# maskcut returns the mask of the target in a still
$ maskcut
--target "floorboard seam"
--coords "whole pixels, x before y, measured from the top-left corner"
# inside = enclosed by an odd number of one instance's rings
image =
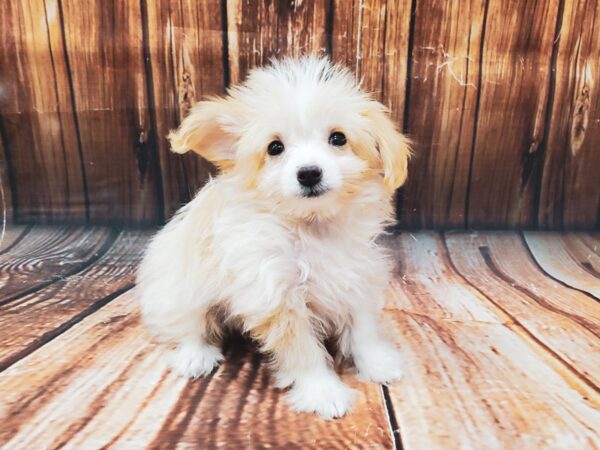
[[[528,337],[532,341],[552,356],[554,360],[558,362],[589,388],[595,392],[600,394],[600,388],[584,374],[579,371],[571,364],[549,346],[543,342],[521,323],[518,318],[514,316],[480,289],[472,283],[457,269],[452,260],[450,254],[446,241],[445,234],[441,233],[441,239],[445,253],[445,257],[454,273],[464,281],[469,286],[480,294],[486,301],[490,303],[513,321],[513,325]],[[506,328],[514,329],[508,324]]]
[[[95,302],[89,307],[54,329],[45,333],[26,347],[21,351],[6,358],[0,361],[0,373],[7,369],[14,364],[28,356],[67,331],[87,317],[94,313],[115,299],[133,288],[135,284],[131,283],[126,286],[103,297],[99,300]]]
[[[523,244],[532,260],[537,268],[547,277],[552,279],[566,288],[574,290],[583,294],[587,296],[596,302],[600,302],[600,298],[589,292],[568,284],[565,282],[557,278],[545,270],[541,264],[538,261],[533,252],[529,246],[523,232],[518,232]]]
[[[53,284],[62,279],[68,278],[86,270],[94,264],[108,252],[115,242],[117,237],[120,232],[116,230],[111,230],[110,234],[106,241],[102,246],[90,259],[79,265],[75,266],[72,270],[60,275],[54,275],[49,279],[23,291],[17,293],[3,300],[0,300],[0,307],[5,305],[18,299],[37,292]]]
[[[402,450],[404,449],[402,441],[400,429],[395,412],[392,401],[390,396],[389,389],[386,385],[381,385],[381,391],[384,402],[386,416],[391,431],[391,435],[393,442],[395,450]]]

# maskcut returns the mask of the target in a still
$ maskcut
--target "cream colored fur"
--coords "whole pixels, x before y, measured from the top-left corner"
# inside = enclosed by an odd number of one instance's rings
[[[230,90],[228,96],[198,103],[170,138],[174,152],[193,150],[221,166],[223,173],[210,181],[154,238],[139,270],[138,289],[144,320],[161,338],[176,345],[171,356],[172,367],[187,378],[209,374],[223,358],[220,348],[222,328],[235,325],[257,340],[263,351],[271,356],[277,387],[291,387],[287,398],[294,410],[315,412],[326,418],[339,417],[351,409],[354,392],[340,381],[322,341],[334,336],[343,356],[353,360],[361,379],[384,383],[401,377],[400,359],[392,344],[382,335],[380,313],[391,264],[375,240],[392,218],[391,194],[406,178],[409,151],[406,140],[396,130],[383,106],[359,90],[351,74],[321,58],[307,57],[274,62],[270,67],[253,70],[244,84]],[[304,197],[296,175],[298,168],[315,164],[323,170],[322,196]],[[348,143],[342,147],[330,146],[328,139],[333,130],[345,133]],[[268,156],[266,149],[275,138],[286,145],[283,154]]]

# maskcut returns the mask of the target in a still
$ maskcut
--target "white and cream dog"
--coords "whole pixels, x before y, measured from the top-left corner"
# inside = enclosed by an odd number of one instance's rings
[[[340,416],[351,410],[354,391],[342,383],[334,370],[332,360],[324,345],[324,339],[335,339],[339,354],[355,363],[360,379],[383,383],[401,378],[400,356],[383,334],[380,315],[391,265],[376,239],[393,217],[392,194],[406,179],[409,147],[388,116],[385,107],[361,91],[350,72],[325,60],[310,56],[299,59],[286,59],[252,71],[244,84],[229,90],[227,97],[198,102],[176,130],[169,137],[175,153],[193,150],[223,169],[154,237],[138,273],[138,289],[144,319],[160,337],[174,345],[171,361],[174,370],[189,378],[209,374],[223,358],[220,347],[223,329],[233,325],[249,335],[271,356],[277,387],[290,387],[287,399],[296,411],[313,411],[327,418]]]

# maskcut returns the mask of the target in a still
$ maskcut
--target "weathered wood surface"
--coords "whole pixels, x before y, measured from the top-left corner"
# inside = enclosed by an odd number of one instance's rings
[[[547,136],[543,174],[541,181],[538,220],[541,228],[585,228],[592,224],[600,228],[600,186],[597,175],[600,165],[600,61],[600,1],[573,0],[563,2],[563,12],[558,33],[556,55],[552,66],[554,83],[546,132]]]
[[[34,0],[25,2],[17,1],[2,1],[0,5],[0,84],[2,91],[0,95],[0,131],[9,163],[10,176],[15,180],[14,191],[10,194],[15,201],[14,208],[15,220],[65,220],[80,221],[86,218],[87,194],[78,138],[77,124],[73,112],[76,107],[68,80],[71,75],[68,60],[63,50],[65,43],[58,0]]]
[[[136,269],[141,259],[142,253],[149,236],[149,232],[132,232],[124,231],[119,234],[108,251],[104,254],[87,269],[61,278],[44,288],[0,306],[0,327],[2,331],[0,338],[0,371],[17,360],[30,353],[84,317],[92,313],[123,291],[133,287]]]
[[[8,230],[15,244],[0,255],[0,275],[15,264],[21,266],[26,255],[58,255],[65,266],[76,267],[85,257],[73,249],[90,240],[108,240],[103,253],[86,268],[40,288],[38,273],[32,272],[22,279],[33,291],[0,307],[0,447],[9,449],[38,448],[367,448],[451,449],[456,448],[583,449],[600,447],[600,381],[597,368],[600,364],[600,304],[584,290],[585,280],[580,271],[570,274],[573,287],[553,278],[534,261],[524,240],[518,233],[406,233],[384,239],[398,261],[386,307],[391,332],[399,346],[405,367],[405,379],[388,387],[389,403],[378,385],[358,383],[350,372],[342,377],[360,392],[355,412],[337,421],[324,421],[312,415],[291,413],[282,397],[286,394],[274,388],[265,358],[257,354],[252,343],[239,337],[227,340],[224,364],[210,377],[188,382],[174,375],[166,366],[165,349],[157,344],[141,324],[132,285],[134,271],[150,232],[122,231],[115,237],[107,230],[97,228],[84,238],[82,229],[37,228]],[[562,234],[573,263],[589,250],[592,264],[596,264],[600,239],[598,234]],[[537,248],[555,247],[557,237],[534,234]]]
[[[9,167],[7,161],[7,154],[5,151],[2,137],[0,131],[0,219],[3,222],[14,222],[12,189],[11,188]]]
[[[529,255],[518,234],[486,233],[452,233],[446,235],[446,242],[449,252],[449,259],[455,270],[494,305],[508,316],[515,326],[555,353],[556,358],[585,382],[591,385],[600,386],[600,354],[598,346],[600,338],[600,304],[588,295],[563,286],[541,272]],[[583,276],[580,281],[586,282]]]
[[[25,226],[7,225],[3,230],[4,235],[0,234],[0,254],[8,250],[25,237],[26,233],[32,228],[29,226]],[[0,233],[2,233],[1,229]]]
[[[503,302],[503,298],[489,298],[467,283],[450,263],[441,238],[428,233],[406,234],[392,240],[390,244],[399,262],[388,309],[396,324],[397,338],[405,364],[404,382],[390,386],[390,394],[398,419],[404,448],[436,449],[463,448],[509,449],[550,449],[595,448],[600,444],[600,398],[598,385],[590,386],[556,359],[554,352],[548,350],[529,337],[511,317],[494,304]],[[600,355],[600,342],[593,335],[580,358],[589,357],[589,350]],[[561,324],[551,321],[549,328]]]
[[[227,353],[227,362],[209,377],[189,382],[175,376],[165,366],[165,353],[150,342],[151,338],[142,330],[133,295],[124,294],[36,352],[15,364],[0,375],[0,392],[3,398],[0,414],[5,420],[0,430],[0,441],[5,443],[5,448],[58,447],[67,443],[74,448],[99,448],[106,445],[116,448],[182,448],[268,446],[286,449],[288,444],[298,448],[344,448],[355,443],[360,447],[370,445],[376,448],[392,448],[391,435],[379,386],[354,384],[361,393],[355,415],[333,422],[323,421],[310,414],[294,414],[287,409],[280,391],[273,388],[264,362],[239,342],[233,342]],[[46,351],[61,356],[48,361]]]
[[[60,2],[59,12],[64,28],[64,50],[70,65],[70,79],[89,202],[89,218],[92,223],[118,221],[137,223],[155,222],[160,208],[160,192],[155,139],[149,110],[155,106],[150,103],[145,60],[141,2],[107,1],[94,0],[83,4],[79,2]]]
[[[550,89],[551,60],[559,7],[559,0],[502,0],[488,2],[486,7],[479,82],[480,88],[476,122],[476,130],[470,174],[468,215],[467,222],[470,227],[493,227],[499,224],[530,227],[535,223],[535,191],[541,163],[546,111]]]
[[[252,67],[267,64],[271,57],[296,56],[308,53],[323,54],[327,51],[326,28],[332,2],[326,0],[304,1],[266,1],[256,2],[245,0],[232,0],[227,2],[227,11],[228,57],[230,81],[233,85],[242,81]]]
[[[19,242],[8,252],[0,255],[0,305],[13,301],[21,296],[50,284],[64,277],[77,273],[107,250],[113,238],[109,230],[97,228],[59,228],[38,227],[29,232],[26,239]]]
[[[475,124],[480,76],[480,52],[484,20],[484,3],[477,1],[462,1],[458,4],[451,0],[441,2],[417,2],[413,37],[408,124],[407,131],[415,144],[415,156],[412,161],[410,179],[403,191],[403,202],[399,213],[403,224],[412,227],[464,227],[467,223],[468,182],[470,167],[471,149],[475,132]]]
[[[209,175],[214,169],[208,162],[195,154],[175,155],[171,153],[166,137],[170,130],[176,128],[194,103],[209,95],[223,94],[226,82],[225,77],[222,16],[221,1],[168,0],[159,2],[151,1],[144,2],[148,41],[150,85],[154,105],[152,130],[158,149],[164,200],[164,216],[169,217],[183,204],[190,200],[198,189],[207,181]]]
[[[0,118],[2,187],[15,221],[42,221],[160,223],[200,188],[215,168],[195,155],[171,156],[165,134],[184,117],[191,103],[207,95],[222,94],[228,85],[241,81],[249,70],[273,57],[309,53],[326,54],[355,71],[363,86],[389,107],[398,126],[414,138],[416,152],[407,184],[398,197],[399,223],[405,227],[456,227],[599,228],[600,187],[595,176],[600,170],[600,99],[598,94],[600,5],[598,1],[526,0],[470,1],[375,0],[221,1],[163,0],[159,2],[4,0],[0,6],[0,59],[9,63],[0,65]]]
[[[579,241],[575,235],[569,235],[553,233],[526,232],[524,236],[533,256],[537,262],[549,275],[566,284],[587,292],[600,301],[600,256],[591,248],[586,246],[583,241]]]

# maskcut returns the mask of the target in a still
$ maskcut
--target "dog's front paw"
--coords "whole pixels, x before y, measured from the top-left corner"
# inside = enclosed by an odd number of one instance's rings
[[[376,346],[370,347],[367,352],[363,352],[360,357],[355,359],[359,378],[364,381],[371,381],[379,383],[388,383],[402,379],[403,374],[400,355],[398,351],[390,345],[386,343]]]
[[[216,346],[210,345],[203,345],[196,343],[186,343],[181,345],[169,355],[169,362],[174,371],[180,375],[187,378],[196,378],[201,376],[210,374],[223,358],[221,351]]]
[[[292,409],[298,412],[315,412],[325,419],[331,419],[340,417],[351,411],[353,406],[353,402],[356,392],[341,382],[338,378],[333,375],[325,376],[312,376],[296,381],[287,396],[287,400],[291,405]]]

